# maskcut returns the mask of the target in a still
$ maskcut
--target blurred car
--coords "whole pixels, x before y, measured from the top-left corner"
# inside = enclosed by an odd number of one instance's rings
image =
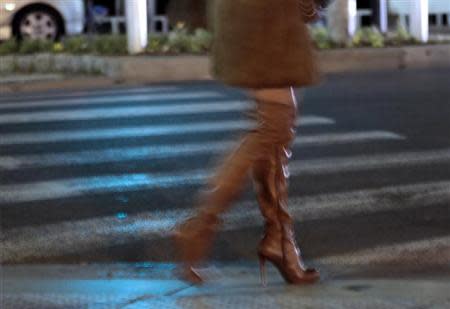
[[[57,40],[63,35],[79,34],[83,31],[85,19],[85,9],[83,0],[0,0],[0,39],[4,40],[13,36],[18,38],[41,39]]]

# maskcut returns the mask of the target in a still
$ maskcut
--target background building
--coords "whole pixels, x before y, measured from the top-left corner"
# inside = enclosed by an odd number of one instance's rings
[[[207,27],[206,17],[207,13],[207,3],[212,0],[148,0],[150,10],[149,15],[149,19],[156,19],[154,28],[157,32],[165,29],[161,24],[161,18],[167,18],[167,22],[172,26],[178,22],[184,22],[189,28]],[[97,30],[104,32],[111,31],[118,23],[123,32],[124,28],[124,0],[85,0],[87,4],[91,3],[95,6]],[[429,0],[429,14],[430,30],[434,32],[450,32],[450,0]],[[399,22],[408,28],[409,25],[409,16],[413,0],[386,0],[388,14],[387,19],[390,28],[395,28]],[[385,0],[356,0],[357,8],[357,12],[356,27],[369,26],[378,24],[379,2]],[[326,24],[326,18],[322,21]]]

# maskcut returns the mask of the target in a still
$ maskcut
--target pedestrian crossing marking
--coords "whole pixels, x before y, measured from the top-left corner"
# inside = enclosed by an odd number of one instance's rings
[[[123,89],[35,96],[0,99],[0,125],[95,120],[112,120],[111,127],[102,128],[6,133],[0,135],[0,146],[4,146],[79,141],[88,141],[139,137],[184,135],[197,133],[224,132],[253,129],[255,123],[245,120],[224,120],[166,125],[153,125],[126,127],[116,127],[113,119],[149,116],[176,116],[247,111],[255,104],[247,99],[239,100],[231,99],[222,91],[186,91],[177,87],[154,87],[150,88]],[[126,244],[137,238],[154,239],[168,237],[174,224],[192,214],[193,208],[185,209],[159,210],[119,217],[113,216],[55,223],[31,227],[9,229],[2,236],[2,262],[19,262],[33,257],[42,258],[91,250],[102,246]],[[173,171],[155,174],[137,173],[38,180],[26,183],[0,185],[0,207],[28,207],[27,202],[46,202],[75,197],[95,198],[95,194],[105,194],[160,189],[172,189],[203,184],[211,175],[211,169],[199,169],[181,173]],[[367,214],[398,209],[398,202],[390,198],[394,193],[409,197],[402,202],[402,208],[432,207],[437,204],[450,204],[450,181],[438,181],[406,185],[399,184],[379,188],[304,196],[291,198],[290,205],[295,220],[311,220],[361,214]],[[143,160],[192,156],[204,154],[216,154],[232,147],[236,142],[215,140],[200,143],[154,146],[125,147],[57,153],[25,154],[10,156],[0,156],[0,171],[21,171],[25,169]],[[292,176],[324,175],[328,174],[421,166],[450,163],[450,148],[432,150],[295,160],[289,164]],[[380,130],[376,131],[348,132],[302,135],[293,142],[297,146],[328,146],[337,144],[391,141],[401,141],[406,139],[404,135]],[[239,203],[234,210],[225,216],[224,230],[231,230],[258,225],[262,222],[253,220],[259,213],[256,201]],[[302,115],[297,124],[301,126],[328,126],[336,124],[335,119],[313,115]],[[437,244],[449,245],[450,238],[436,239]],[[343,256],[332,256],[329,261],[340,261]],[[30,111],[26,108],[45,108],[47,111]],[[361,251],[361,257],[369,257],[369,251]],[[109,97],[96,97],[101,95],[112,95]],[[356,263],[362,260],[349,260]]]
[[[175,93],[155,94],[151,93],[149,94],[131,95],[119,96],[87,98],[68,99],[60,100],[52,100],[32,101],[22,102],[0,103],[0,110],[33,108],[38,107],[47,107],[54,108],[72,106],[83,106],[97,104],[120,104],[129,105],[134,103],[143,102],[154,104],[155,102],[162,103],[163,101],[174,100],[187,100],[193,102],[193,100],[204,99],[213,99],[224,98],[225,96],[219,92],[206,91],[202,92],[187,92]]]
[[[96,164],[118,162],[133,160],[141,160],[160,159],[191,156],[205,154],[216,154],[225,151],[235,145],[235,141],[226,140],[224,141],[168,145],[132,147],[124,147],[85,151],[41,154],[35,155],[0,156],[0,170],[17,170],[29,168],[37,168],[66,165]],[[295,139],[294,145],[309,146],[322,146],[347,143],[366,142],[377,140],[392,140],[403,139],[405,138],[394,133],[381,131],[371,131],[367,132],[350,132],[330,134],[303,135]]]
[[[195,208],[184,209],[158,210],[130,215],[123,221],[114,216],[59,222],[36,227],[29,227],[15,228],[4,231],[2,247],[2,262],[19,262],[26,259],[50,257],[92,250],[101,246],[107,247],[111,245],[125,245],[137,239],[144,239],[148,240],[168,237],[175,225],[193,214]],[[395,194],[409,197],[402,206],[402,209],[413,209],[417,207],[431,207],[437,203],[450,203],[450,181],[428,182],[404,185],[395,185],[378,188],[298,197],[294,197],[289,200],[289,207],[293,217],[297,221],[307,221],[321,219],[328,219],[361,214],[368,214],[397,209],[398,203],[389,197]],[[235,206],[224,218],[223,230],[233,230],[245,227],[252,227],[261,225],[263,221],[254,219],[261,217],[256,201],[244,201]]]
[[[0,185],[0,204],[37,201],[50,200],[80,196],[87,194],[106,192],[124,192],[143,189],[164,188],[170,188],[182,183],[186,184],[198,184],[204,181],[207,177],[206,171],[193,171],[185,174],[173,175],[131,174],[112,176],[96,176],[43,181],[13,185]]]
[[[115,139],[122,138],[145,137],[175,135],[182,135],[194,133],[221,132],[250,129],[254,126],[253,122],[241,120],[221,120],[223,121],[205,122],[201,122],[167,125],[138,126],[134,127],[100,128],[96,128],[88,130],[65,130],[43,131],[24,133],[13,133],[0,135],[0,145],[11,145],[30,144],[60,142],[66,142],[86,140]],[[310,115],[304,115],[298,122],[299,126],[331,125],[336,122],[329,118]]]
[[[366,265],[374,263],[380,264],[389,263],[398,263],[399,259],[403,264],[408,264],[419,260],[422,262],[426,259],[428,263],[448,267],[449,263],[450,249],[450,236],[441,236],[402,243],[398,243],[391,245],[387,245],[377,246],[372,248],[359,250],[350,253],[323,257],[316,260],[319,263],[329,264],[362,265]],[[433,248],[432,254],[430,254],[430,248]],[[446,202],[449,203],[448,199]]]
[[[163,86],[159,87],[153,86],[154,87],[133,88],[113,89],[91,90],[82,90],[66,92],[62,93],[62,92],[55,93],[33,94],[6,96],[0,98],[0,104],[7,103],[12,102],[10,101],[18,102],[30,100],[35,100],[56,101],[63,100],[69,98],[88,98],[97,96],[120,95],[125,95],[148,94],[156,93],[160,92],[164,93],[176,91],[184,91],[179,87],[167,86]]]
[[[159,188],[174,188],[182,186],[203,184],[210,175],[211,171],[203,169],[199,169],[184,173],[146,174],[145,173],[103,176],[97,176],[50,180],[18,184],[0,185],[0,204],[5,204],[60,199],[99,193],[123,192],[141,190],[147,190]],[[290,166],[292,175],[314,175],[328,173],[339,173],[351,171],[362,171],[375,169],[394,168],[404,166],[416,166],[421,164],[442,163],[450,163],[450,148],[441,150],[416,152],[407,152],[391,154],[382,154],[366,156],[356,156],[340,158],[333,158],[306,160],[294,160]]]
[[[292,173],[302,175],[314,175],[332,173],[359,171],[364,171],[376,169],[398,168],[406,166],[412,166],[429,164],[444,163],[450,162],[450,148],[427,151],[417,151],[394,153],[370,155],[360,155],[349,157],[337,158],[328,158],[309,160],[304,161],[300,160],[294,161],[289,166]]]
[[[72,109],[60,111],[45,111],[21,113],[10,113],[0,115],[0,124],[42,123],[60,121],[72,121],[91,120],[108,119],[127,118],[148,116],[189,115],[215,113],[238,112],[248,110],[252,106],[251,102],[243,100],[231,100],[219,102],[206,102],[190,104],[180,104],[124,107],[114,107],[79,109]]]

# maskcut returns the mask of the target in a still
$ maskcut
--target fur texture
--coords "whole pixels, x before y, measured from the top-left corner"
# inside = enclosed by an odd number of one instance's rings
[[[308,30],[301,12],[299,2],[311,3],[311,0],[285,0],[281,1],[269,0],[215,0],[211,9],[214,34],[214,41],[212,55],[212,72],[215,77],[225,83],[234,86],[250,88],[270,88],[290,86],[304,86],[313,84],[318,81],[318,70]]]

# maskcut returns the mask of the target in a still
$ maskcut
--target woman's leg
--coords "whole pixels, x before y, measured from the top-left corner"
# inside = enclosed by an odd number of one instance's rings
[[[281,226],[279,218],[279,203],[281,196],[283,185],[287,185],[284,177],[280,180],[280,163],[281,158],[279,152],[281,150],[286,150],[286,154],[289,155],[289,146],[295,136],[295,127],[296,113],[289,119],[289,125],[293,133],[290,140],[286,140],[283,144],[273,144],[270,150],[270,155],[255,162],[252,168],[252,178],[254,187],[261,212],[265,220],[264,235],[258,247],[258,251],[275,258],[282,259],[283,257],[281,245]],[[297,104],[293,90],[291,89],[282,93],[267,90],[262,93],[265,97],[272,96],[277,96],[281,98],[280,103],[291,106],[295,112],[297,112]],[[284,168],[287,173],[287,157]],[[282,192],[287,192],[285,188]]]
[[[267,259],[274,263],[283,275],[287,282],[297,284],[308,282],[313,282],[319,278],[318,272],[313,269],[308,269],[304,266],[299,249],[296,243],[293,222],[288,210],[288,186],[287,179],[289,176],[288,167],[288,162],[291,156],[290,146],[292,139],[283,143],[273,144],[272,156],[267,159],[256,161],[253,167],[253,180],[262,214],[265,219],[265,226],[264,235],[258,247],[258,253],[262,262]],[[296,100],[292,90],[292,98],[289,102],[296,106]],[[291,122],[292,130],[294,130],[294,121]]]
[[[202,280],[191,268],[205,257],[209,250],[219,223],[219,215],[228,209],[244,188],[255,163],[274,159],[276,153],[280,148],[276,145],[286,145],[290,143],[295,135],[294,127],[296,112],[290,88],[282,89],[273,89],[255,90],[251,92],[256,102],[256,107],[254,113],[257,123],[256,128],[246,134],[236,149],[226,158],[209,183],[207,193],[202,196],[197,214],[178,228],[175,234],[175,239],[182,259],[185,263],[186,279],[197,282]]]

